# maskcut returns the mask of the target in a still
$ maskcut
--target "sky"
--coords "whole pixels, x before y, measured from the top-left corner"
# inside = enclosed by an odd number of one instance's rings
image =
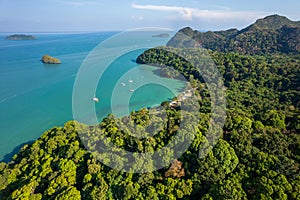
[[[246,27],[260,18],[273,14],[283,15],[293,20],[300,21],[300,0],[254,0],[250,1],[236,0],[153,0],[66,0],[0,0],[0,32],[58,32],[81,31],[108,31],[113,30],[120,31],[138,28],[151,27],[169,28],[175,30],[188,26],[198,30],[223,30],[231,28],[236,28],[240,29]]]

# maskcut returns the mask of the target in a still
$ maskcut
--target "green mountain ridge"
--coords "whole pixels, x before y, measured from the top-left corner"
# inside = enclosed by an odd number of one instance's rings
[[[178,47],[201,47],[224,52],[237,52],[247,54],[253,54],[272,53],[276,52],[283,53],[300,53],[300,21],[292,21],[283,16],[275,15],[271,15],[262,19],[258,19],[255,23],[241,30],[231,29],[224,31],[209,31],[203,33],[188,27],[182,29],[168,42],[167,46]]]
[[[253,30],[254,31],[258,29],[263,30],[275,30],[280,29],[284,26],[295,27],[300,27],[300,21],[292,21],[287,18],[288,17],[278,15],[274,14],[276,15],[271,15],[266,17],[262,19],[258,19],[255,23],[251,25],[246,28],[241,30],[240,32],[244,32],[249,30]]]

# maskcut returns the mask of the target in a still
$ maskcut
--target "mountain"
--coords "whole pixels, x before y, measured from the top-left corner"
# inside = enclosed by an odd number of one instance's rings
[[[300,26],[300,21],[297,22],[289,20],[289,19],[284,16],[274,15],[270,15],[272,16],[268,16],[262,19],[258,19],[255,23],[244,29],[241,32],[248,30],[270,30],[276,30],[280,29],[285,26],[294,27]]]
[[[241,30],[231,29],[224,31],[216,31],[200,32],[189,27],[183,28],[168,42],[167,46],[180,47],[197,47],[202,46],[202,47],[223,52],[231,52],[231,51],[248,54],[258,54],[278,52],[285,53],[300,53],[300,21],[292,21],[283,16],[275,15],[271,15],[262,19],[258,19],[255,23]]]

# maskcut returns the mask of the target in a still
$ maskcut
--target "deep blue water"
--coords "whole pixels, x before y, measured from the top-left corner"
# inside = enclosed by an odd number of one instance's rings
[[[11,152],[15,153],[19,149],[22,144],[36,139],[45,131],[54,126],[62,126],[65,122],[73,119],[72,108],[72,94],[75,77],[82,63],[86,57],[99,43],[116,34],[116,32],[102,32],[98,33],[64,34],[34,34],[39,39],[30,41],[10,41],[3,39],[6,37],[0,35],[0,160],[8,161],[12,156]],[[138,88],[135,87],[138,83],[155,78],[154,67],[137,65],[134,60],[145,49],[140,49],[135,51],[129,52],[119,57],[114,61],[103,75],[100,81],[95,95],[101,100],[95,107],[99,121],[108,114],[112,112],[111,105],[113,94],[116,100],[114,106],[114,114],[121,116],[126,114],[130,111],[145,107],[156,105],[165,100],[174,96],[173,91],[179,92],[184,88],[184,83],[179,81],[167,79],[160,79],[168,87],[163,87],[158,84],[148,84]],[[45,53],[58,58],[63,62],[59,65],[44,65],[40,60]],[[122,101],[126,95],[131,100],[129,105]],[[162,46],[168,39],[159,39]],[[133,83],[128,82],[129,79],[134,79]],[[119,85],[124,82],[126,86]],[[124,76],[130,70],[132,72]],[[130,92],[130,89],[134,89],[134,92]]]

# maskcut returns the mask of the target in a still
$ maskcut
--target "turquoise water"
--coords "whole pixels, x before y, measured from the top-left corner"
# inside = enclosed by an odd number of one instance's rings
[[[98,44],[116,33],[117,32],[103,32],[99,33],[63,34],[35,34],[39,40],[29,41],[8,41],[4,39],[6,37],[0,35],[0,160],[7,161],[11,159],[12,153],[16,152],[22,144],[36,139],[46,130],[54,126],[61,126],[67,121],[73,119],[72,108],[72,92],[76,74],[84,60],[91,50],[95,48]],[[100,80],[97,88],[96,95],[100,99],[99,103],[95,105],[97,116],[100,120],[108,114],[112,112],[118,116],[122,116],[133,110],[145,107],[156,105],[165,100],[174,96],[174,91],[179,92],[183,89],[184,83],[179,81],[160,78],[160,81],[164,83],[165,87],[158,84],[147,84],[141,87],[137,87],[139,82],[159,78],[154,73],[155,67],[137,65],[134,60],[145,49],[140,49],[125,54],[121,56],[111,64]],[[45,54],[48,54],[58,58],[63,62],[59,65],[46,65],[40,62],[40,58]],[[162,45],[166,43],[167,39],[157,38]],[[128,105],[122,100],[126,98],[130,100]],[[134,82],[128,82],[133,76]],[[120,85],[123,81],[127,86]],[[114,109],[112,110],[111,105],[113,101]],[[117,101],[111,100],[113,96]],[[134,88],[134,92],[129,90]]]

